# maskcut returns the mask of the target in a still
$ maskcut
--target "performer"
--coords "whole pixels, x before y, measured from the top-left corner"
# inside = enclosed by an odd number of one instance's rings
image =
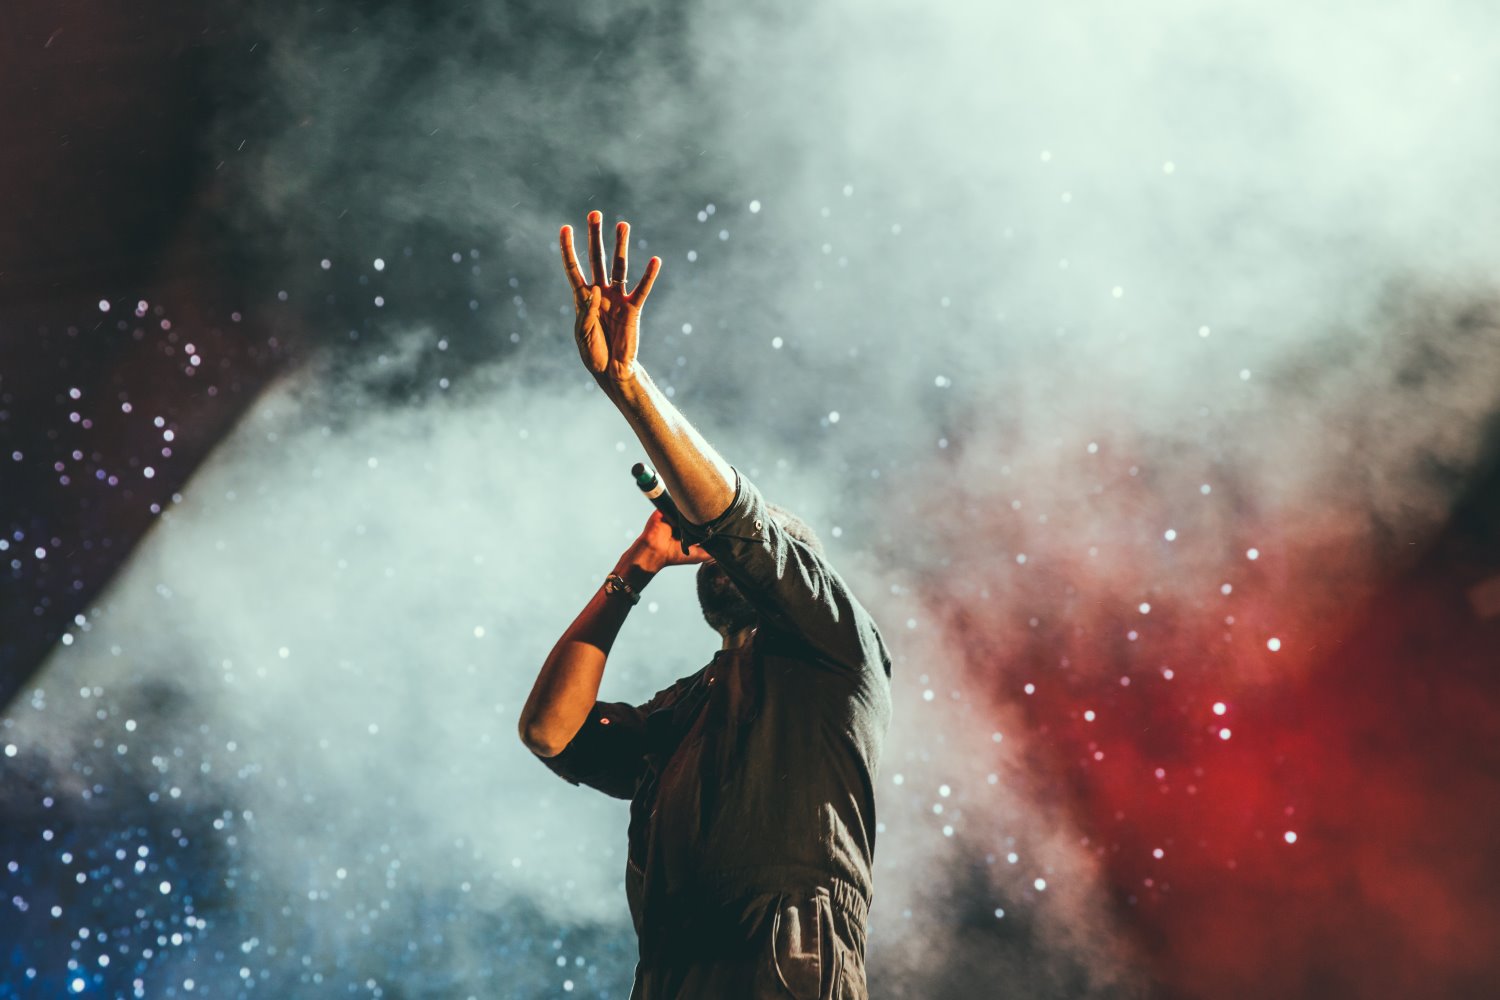
[[[875,624],[827,561],[817,537],[801,520],[767,501],[748,479],[719,455],[654,384],[636,357],[640,314],[661,266],[654,256],[634,292],[625,290],[629,224],[618,223],[610,280],[605,282],[602,218],[597,210],[587,217],[593,283],[586,282],[575,256],[571,226],[560,230],[561,253],[576,307],[575,338],[584,364],[634,430],[683,514],[686,550],[657,511],[547,657],[520,719],[521,738],[546,766],[567,780],[631,802],[625,889],[640,948],[631,1000],[728,1000],[790,996],[802,1000],[866,1000],[865,952],[876,828],[874,783],[890,715],[890,657]],[[638,705],[596,700],[606,659],[623,621],[653,577],[667,566],[698,563],[697,590],[704,617],[723,639],[710,664]]]

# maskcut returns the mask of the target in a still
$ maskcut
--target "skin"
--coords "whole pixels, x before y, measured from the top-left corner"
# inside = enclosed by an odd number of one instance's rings
[[[641,312],[661,267],[661,259],[652,256],[636,289],[626,292],[629,224],[618,222],[610,271],[606,272],[601,213],[594,211],[587,218],[592,282],[586,280],[575,255],[572,226],[562,226],[559,237],[562,260],[575,304],[575,340],[583,364],[634,431],[686,519],[698,525],[709,522],[727,510],[734,497],[734,471],[653,383],[637,356]],[[622,595],[609,595],[601,585],[546,658],[519,720],[520,739],[539,756],[554,756],[563,750],[585,722],[594,704],[608,655],[632,604]],[[730,607],[735,598],[743,600],[725,574],[698,545],[684,552],[660,513],[653,510],[641,534],[622,555],[613,569],[638,593],[667,566],[700,564],[699,591],[707,616],[714,607]],[[753,622],[739,627],[724,623],[717,626],[725,649],[746,643],[754,632]]]

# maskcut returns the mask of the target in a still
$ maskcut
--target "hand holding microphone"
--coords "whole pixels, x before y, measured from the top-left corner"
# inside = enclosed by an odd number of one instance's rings
[[[656,508],[636,544],[644,548],[646,557],[662,566],[702,563],[713,557],[697,544],[689,544],[676,527],[684,522],[679,510],[655,471],[644,463],[638,463],[631,469],[637,485]]]

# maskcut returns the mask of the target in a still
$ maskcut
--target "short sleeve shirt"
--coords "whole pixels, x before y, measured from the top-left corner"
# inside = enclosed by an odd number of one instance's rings
[[[735,497],[724,513],[702,528],[704,546],[760,614],[760,623],[747,645],[719,651],[705,667],[662,690],[645,703],[597,702],[579,732],[561,753],[542,762],[563,778],[632,802],[626,885],[631,912],[645,952],[654,910],[668,901],[694,897],[730,901],[748,894],[843,880],[869,904],[876,830],[874,784],[891,713],[890,656],[873,620],[825,557],[788,533],[773,519],[759,490],[737,470]]]

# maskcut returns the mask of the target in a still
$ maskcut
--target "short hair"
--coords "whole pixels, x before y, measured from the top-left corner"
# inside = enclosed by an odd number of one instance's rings
[[[808,524],[795,514],[780,505],[767,502],[767,508],[770,514],[783,529],[794,538],[801,542],[818,555],[824,555],[825,551],[822,541]]]

